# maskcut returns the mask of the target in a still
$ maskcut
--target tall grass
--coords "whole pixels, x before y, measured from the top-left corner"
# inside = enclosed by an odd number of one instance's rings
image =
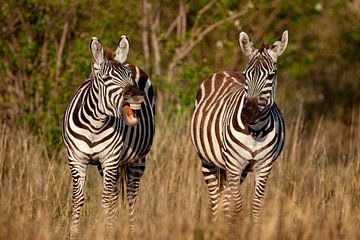
[[[284,150],[274,167],[267,185],[263,218],[261,228],[253,225],[250,208],[250,204],[254,186],[251,174],[242,186],[244,208],[237,223],[230,225],[224,217],[215,226],[208,221],[208,203],[207,190],[200,171],[200,163],[196,156],[188,135],[188,118],[177,118],[170,122],[163,121],[158,123],[153,147],[149,156],[139,195],[136,238],[147,239],[237,239],[243,237],[254,239],[356,239],[360,236],[360,129],[357,119],[358,112],[354,111],[353,121],[348,127],[333,120],[321,119],[312,127],[308,127],[300,112],[296,118],[287,119],[287,137]],[[44,144],[25,129],[10,127],[4,123],[0,128],[0,239],[66,239],[71,211],[71,177],[67,166],[65,150],[52,157],[47,154]],[[83,239],[104,239],[104,214],[101,205],[101,179],[95,167],[89,167],[86,188],[86,202],[82,212],[81,233]],[[129,238],[128,231],[127,211],[124,204],[120,204],[116,229],[119,240]]]

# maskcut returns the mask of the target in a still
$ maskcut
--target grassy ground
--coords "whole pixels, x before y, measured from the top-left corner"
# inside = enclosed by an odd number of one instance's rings
[[[138,207],[138,226],[136,238],[143,239],[238,239],[243,237],[255,239],[357,239],[360,235],[360,125],[354,120],[349,128],[332,120],[320,119],[313,128],[303,126],[308,124],[304,121],[300,112],[297,117],[286,119],[287,127],[287,137],[284,151],[274,167],[266,190],[262,229],[253,226],[250,209],[250,204],[253,191],[253,176],[249,175],[242,187],[243,191],[244,209],[239,218],[238,224],[230,225],[222,217],[215,226],[207,221],[208,206],[207,191],[201,175],[199,163],[188,135],[188,119],[176,119],[170,122],[158,122],[154,144],[149,157],[146,171],[141,184]],[[66,160],[65,148],[52,158],[47,155],[42,141],[36,138],[28,131],[3,124],[0,129],[0,239],[66,239],[71,211],[71,179]],[[95,167],[90,167],[86,187],[86,201],[82,214],[81,230],[82,239],[104,239],[104,216],[101,204],[101,179]],[[128,224],[126,206],[121,204],[117,228],[118,239],[128,239]]]

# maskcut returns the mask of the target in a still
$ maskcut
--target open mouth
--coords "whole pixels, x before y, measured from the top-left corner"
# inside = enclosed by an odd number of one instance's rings
[[[134,126],[138,123],[138,119],[136,115],[136,111],[141,109],[141,102],[138,102],[132,103],[127,102],[123,105],[122,110],[123,114],[123,118],[128,126]]]
[[[129,103],[129,107],[133,110],[140,110],[141,108],[141,103]]]
[[[122,107],[123,117],[123,118],[128,126],[134,126],[138,123],[138,119],[136,115],[135,111],[139,110],[142,108],[142,104],[144,101],[144,96],[145,96],[144,92],[137,87],[135,86],[127,86],[124,91],[124,103]]]

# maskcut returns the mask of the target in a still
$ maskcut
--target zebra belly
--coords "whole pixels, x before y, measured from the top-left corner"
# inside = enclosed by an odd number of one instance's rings
[[[243,141],[242,143],[247,146],[249,146],[249,148],[243,148],[240,146],[234,146],[233,148],[224,150],[224,153],[228,153],[230,157],[238,160],[236,161],[243,161],[241,160],[248,161],[253,160],[257,162],[265,160],[271,158],[271,159],[275,158],[279,155],[278,154],[274,155],[270,153],[275,152],[276,152],[278,146],[273,146],[269,147],[265,144],[261,142],[258,142],[253,139],[249,140],[251,141]]]
[[[76,148],[70,147],[72,154],[75,158],[79,160],[83,160],[90,164],[94,164],[97,165],[98,163],[102,164],[108,160],[113,161],[114,159],[118,159],[122,165],[123,164],[128,163],[144,157],[145,155],[144,151],[137,151],[135,147],[130,147],[126,148],[123,141],[115,142],[111,142],[111,138],[109,140],[95,146],[90,146],[86,143],[80,140],[76,141]]]
[[[194,113],[191,124],[192,131],[191,132],[191,138],[194,146],[200,158],[209,162],[220,168],[225,168],[225,163],[223,160],[221,144],[219,137],[222,133],[222,129],[212,121],[208,118],[212,115],[208,114],[203,114],[203,109],[197,108]]]
[[[66,141],[67,148],[76,159],[92,164],[92,162],[98,162],[102,164],[106,161],[116,159],[120,160],[120,164],[124,164],[144,157],[151,145],[151,137],[146,134],[146,133],[140,136],[139,131],[129,130],[124,137],[120,128],[116,130],[110,128],[112,132],[104,132],[100,134],[84,134],[81,136],[86,136],[86,140],[74,137],[70,137],[71,141]],[[143,139],[141,146],[138,146],[136,141],[132,139]]]

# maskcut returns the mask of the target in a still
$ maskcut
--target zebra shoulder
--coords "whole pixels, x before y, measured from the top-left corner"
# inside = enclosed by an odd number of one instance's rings
[[[243,83],[241,84],[245,84],[245,78],[244,74],[240,73],[242,72],[232,71],[226,71],[225,73],[229,76],[231,77],[238,82]]]
[[[200,102],[202,98],[204,98],[214,92],[218,91],[224,84],[228,87],[234,86],[237,87],[241,86],[245,84],[245,79],[244,75],[240,72],[230,71],[219,71],[221,72],[216,72],[209,76],[205,79],[203,81],[201,84],[196,96],[196,101],[195,106]]]

